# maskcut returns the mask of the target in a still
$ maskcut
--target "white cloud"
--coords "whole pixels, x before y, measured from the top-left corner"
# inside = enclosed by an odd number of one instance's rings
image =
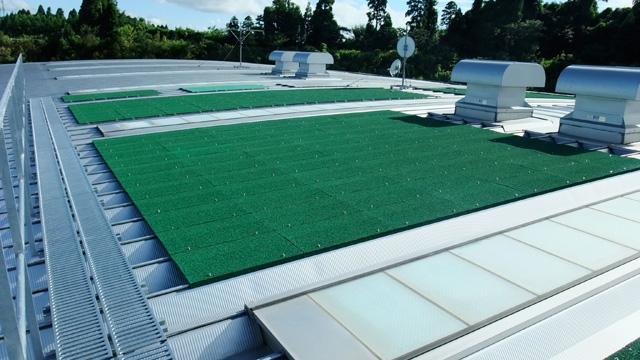
[[[393,26],[396,28],[401,27],[405,27],[406,23],[409,19],[405,17],[405,14],[406,10],[396,10],[389,7],[387,9],[390,15],[391,15]]]
[[[146,20],[149,23],[153,25],[159,26],[160,25],[165,25],[168,23],[156,17],[147,17]]]
[[[200,11],[214,13],[219,13],[235,15],[242,14],[261,14],[266,6],[270,5],[273,1],[267,0],[203,0],[155,0],[161,3],[172,3],[187,8],[195,9]]]
[[[367,17],[366,14],[368,10],[367,6],[363,4],[357,5],[355,1],[351,0],[338,0],[334,3],[333,8],[334,18],[340,26],[345,27],[350,29],[358,25],[365,25],[367,21]]]
[[[18,10],[24,9],[28,10],[32,12],[36,10],[24,0],[4,0],[4,8],[6,13],[15,12],[20,11]]]
[[[601,11],[609,7],[613,8],[624,7],[631,7],[632,5],[632,0],[610,0],[607,2],[598,1],[598,6],[600,11]]]

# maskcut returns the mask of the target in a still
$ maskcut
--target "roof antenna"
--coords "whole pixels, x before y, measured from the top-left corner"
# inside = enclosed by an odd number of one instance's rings
[[[415,42],[408,34],[409,30],[409,26],[407,23],[406,28],[406,35],[401,38],[400,39],[397,44],[397,50],[399,54],[402,58],[402,84],[401,89],[404,90],[405,88],[406,70],[406,66],[407,58],[413,55],[416,49]]]
[[[235,28],[230,28],[226,29],[238,40],[236,41],[240,44],[239,51],[239,62],[240,60],[239,66],[233,66],[236,68],[247,68],[243,64],[243,44],[245,39],[250,35],[256,32],[264,32],[263,30],[255,29],[247,28],[249,27],[240,26],[237,19],[235,19],[233,24],[229,24],[232,26],[235,25]]]

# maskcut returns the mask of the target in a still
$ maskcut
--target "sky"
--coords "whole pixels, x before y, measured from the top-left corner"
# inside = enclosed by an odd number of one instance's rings
[[[249,15],[255,19],[256,15],[261,14],[266,6],[271,4],[273,0],[118,0],[118,8],[131,16],[142,17],[152,24],[161,25],[167,25],[171,28],[181,27],[199,30],[204,30],[212,26],[223,29],[230,18],[234,15],[241,19]],[[367,0],[336,0],[333,8],[335,18],[340,25],[349,28],[367,23]],[[44,8],[51,7],[54,14],[57,8],[62,8],[66,15],[73,8],[79,10],[82,0],[4,0],[5,12],[14,12],[24,8],[34,12],[41,4]],[[391,15],[394,26],[399,27],[406,22],[404,15],[407,9],[406,0],[388,0],[388,10]],[[607,7],[630,7],[633,0],[609,0],[608,3],[598,1],[601,10]],[[464,12],[470,8],[473,0],[457,0],[457,4]],[[303,13],[308,0],[292,0],[301,6]],[[449,0],[440,0],[438,6],[439,13]],[[317,0],[310,0],[311,5],[314,9]]]

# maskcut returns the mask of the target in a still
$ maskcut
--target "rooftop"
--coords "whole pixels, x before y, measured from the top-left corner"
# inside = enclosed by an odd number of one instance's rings
[[[531,118],[495,122],[454,115],[454,105],[464,94],[463,86],[410,80],[410,90],[391,89],[400,79],[330,71],[330,77],[301,79],[270,75],[270,66],[253,64],[238,69],[233,63],[169,60],[114,60],[24,64],[27,103],[33,134],[30,192],[38,205],[32,214],[34,241],[27,239],[26,263],[44,351],[58,357],[216,359],[303,358],[478,358],[603,358],[640,337],[636,324],[640,241],[633,236],[640,230],[640,143],[617,145],[558,134],[559,119],[573,111],[574,99],[565,95],[530,93],[526,100],[534,108]],[[5,205],[1,240],[12,294],[20,293],[20,268],[9,226],[9,207]],[[90,350],[72,333],[79,330],[92,335]],[[6,333],[0,340],[0,359],[8,358]],[[0,75],[7,82],[14,66],[2,65]],[[5,119],[5,135],[16,131],[14,123]],[[75,303],[72,317],[65,306]]]

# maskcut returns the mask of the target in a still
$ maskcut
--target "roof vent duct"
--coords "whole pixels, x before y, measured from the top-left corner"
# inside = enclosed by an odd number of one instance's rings
[[[568,67],[561,73],[556,86],[556,92],[576,94],[576,101],[574,111],[561,119],[559,133],[600,141],[611,144],[626,144],[640,141],[640,68],[589,66],[573,65]]]
[[[270,61],[275,61],[275,65],[272,69],[272,75],[294,75],[298,71],[299,67],[299,63],[293,61],[293,58],[296,53],[295,51],[281,51],[277,50],[270,53],[269,58]]]
[[[297,62],[301,65],[295,75],[295,76],[300,78],[317,77],[328,77],[329,73],[326,70],[326,65],[330,64],[334,64],[334,60],[332,54],[321,52],[297,52],[293,58],[293,62]]]
[[[499,121],[519,119],[530,117],[533,111],[530,105],[525,102],[526,87],[543,87],[546,79],[544,69],[538,63],[528,63],[504,61],[480,60],[462,60],[456,64],[452,72],[451,81],[467,83],[467,92],[465,97],[456,103],[455,115],[489,121]]]

